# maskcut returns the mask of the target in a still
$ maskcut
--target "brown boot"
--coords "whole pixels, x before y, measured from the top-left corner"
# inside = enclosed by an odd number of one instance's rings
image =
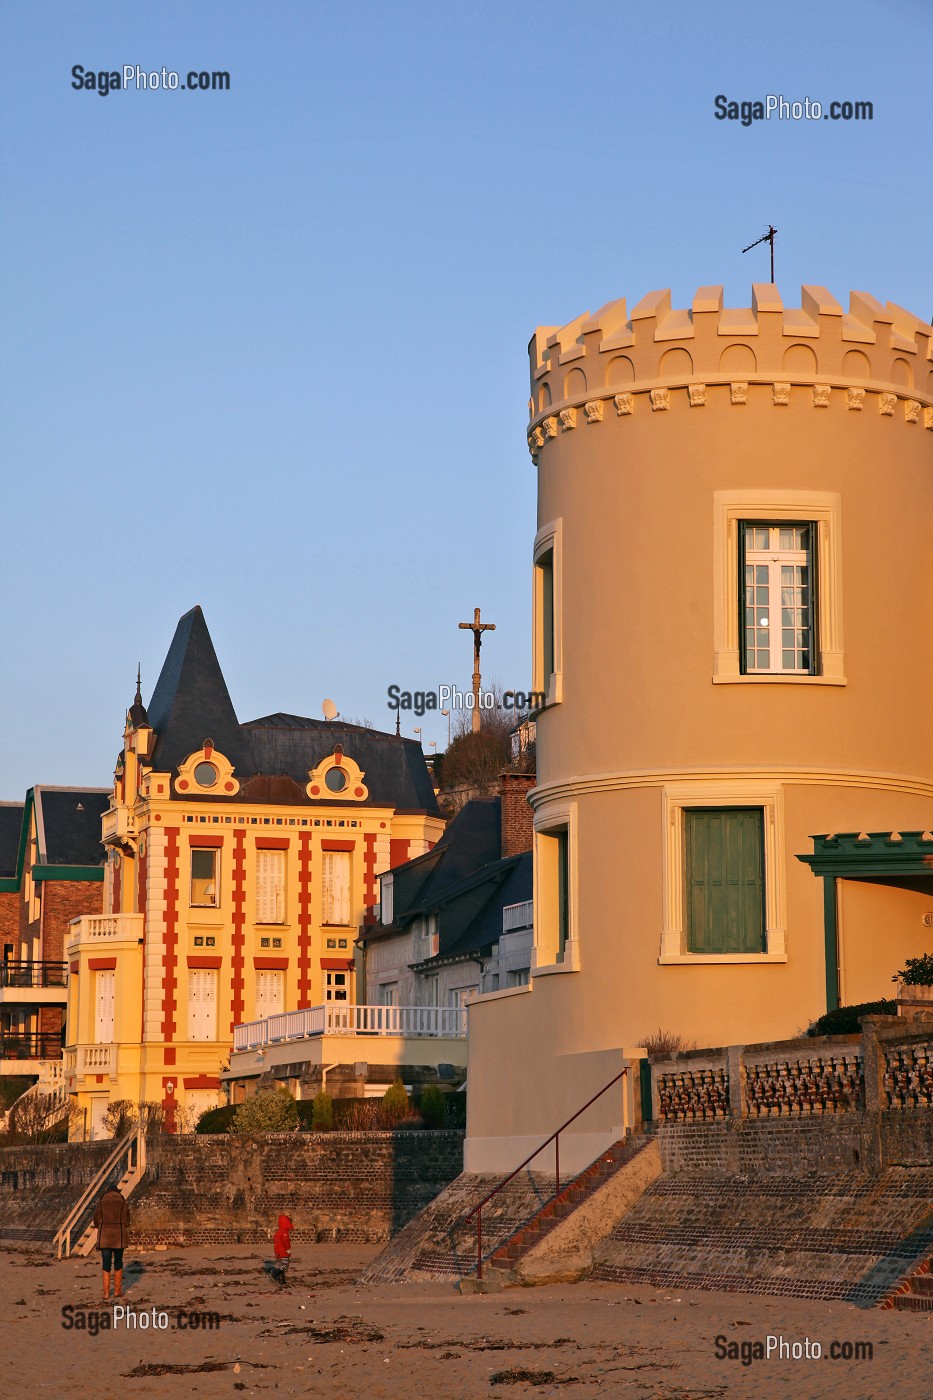
[[[110,1274],[106,1271],[102,1273],[103,1289],[103,1299],[105,1300],[109,1299],[110,1287]]]
[[[114,1272],[114,1297],[118,1298],[122,1296],[122,1268]]]

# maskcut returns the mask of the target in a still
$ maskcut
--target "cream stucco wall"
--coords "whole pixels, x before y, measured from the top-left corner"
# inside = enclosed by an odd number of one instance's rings
[[[535,682],[553,701],[538,715],[535,831],[570,830],[570,937],[562,964],[555,968],[555,894],[546,845],[536,844],[536,977],[522,996],[483,1000],[471,1010],[468,1154],[477,1170],[551,1129],[600,1086],[601,1057],[662,1027],[704,1046],[790,1037],[827,1008],[822,883],[795,856],[812,851],[811,835],[844,830],[924,830],[933,825],[933,732],[927,720],[933,676],[933,372],[930,328],[908,313],[854,293],[848,315],[822,288],[804,288],[801,308],[784,309],[775,288],[757,287],[751,308],[723,312],[720,289],[701,289],[690,312],[671,310],[669,293],[654,293],[628,314],[623,301],[561,329],[540,331],[532,345],[532,417],[529,442],[539,470],[538,547],[553,550],[556,675],[544,676],[538,639]],[[738,675],[736,537],[739,519],[818,521],[820,675],[751,677]],[[758,806],[765,813],[767,952],[700,960],[683,945],[678,845],[684,806]],[[854,911],[844,946],[843,980],[847,1001],[889,994],[892,961],[931,946],[919,917],[907,919],[886,939],[884,922],[899,906],[878,904],[873,936]]]

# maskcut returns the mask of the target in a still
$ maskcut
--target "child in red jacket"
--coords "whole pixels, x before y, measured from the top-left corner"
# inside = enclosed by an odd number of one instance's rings
[[[280,1285],[284,1285],[291,1258],[290,1232],[295,1228],[289,1216],[281,1214],[278,1219],[278,1227],[273,1238],[275,1258],[275,1272],[276,1280]]]

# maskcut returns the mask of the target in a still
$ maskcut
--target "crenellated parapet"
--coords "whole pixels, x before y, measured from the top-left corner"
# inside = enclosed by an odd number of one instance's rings
[[[563,433],[644,412],[702,409],[714,395],[737,407],[754,399],[779,409],[801,399],[817,410],[843,403],[848,411],[876,413],[933,430],[933,326],[892,302],[883,305],[868,293],[850,292],[848,313],[822,286],[803,285],[800,307],[785,307],[776,285],[755,284],[750,308],[724,308],[722,286],[700,287],[689,309],[672,309],[670,290],[650,292],[629,313],[625,298],[609,303],[594,315],[584,314],[561,328],[539,327],[530,343],[531,379],[529,446],[535,460],[548,441]]]

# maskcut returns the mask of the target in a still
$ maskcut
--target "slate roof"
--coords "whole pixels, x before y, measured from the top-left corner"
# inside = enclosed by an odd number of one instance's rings
[[[10,802],[0,802],[0,878],[17,876],[17,862],[25,804]]]
[[[52,865],[99,866],[103,864],[104,854],[101,842],[101,816],[110,806],[111,790],[38,786],[34,788],[39,850],[39,863]]]
[[[487,954],[502,935],[502,911],[507,905],[533,899],[533,853],[526,852],[489,864],[454,891],[449,892],[439,912],[439,950],[437,955],[417,965],[423,969],[453,959],[479,954]]]
[[[181,617],[146,712],[156,735],[152,764],[157,771],[173,771],[208,738],[230,761],[241,784],[240,800],[269,801],[269,784],[255,783],[258,777],[292,781],[278,784],[288,802],[304,805],[333,805],[334,797],[314,801],[304,791],[309,771],[331,754],[338,743],[363,771],[370,804],[438,815],[436,799],[421,746],[416,741],[340,722],[329,722],[280,712],[241,724],[237,718],[201,608],[197,606]],[[253,791],[242,791],[253,779]],[[348,810],[362,803],[346,802]],[[204,801],[217,800],[204,793]]]

